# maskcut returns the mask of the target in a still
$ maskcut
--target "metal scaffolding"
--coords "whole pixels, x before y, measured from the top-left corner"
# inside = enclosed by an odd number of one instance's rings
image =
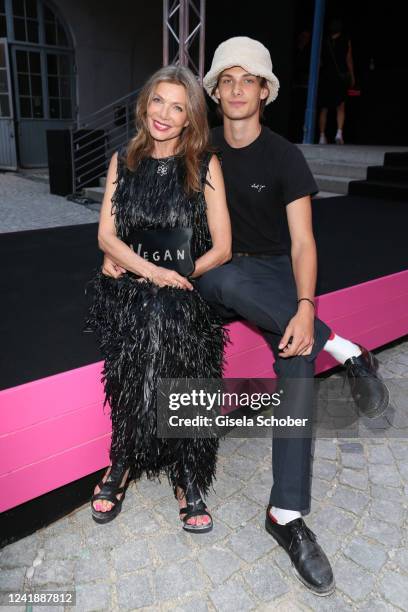
[[[163,0],[163,65],[173,64],[187,66],[197,77],[202,82],[204,71],[205,35],[205,0]]]

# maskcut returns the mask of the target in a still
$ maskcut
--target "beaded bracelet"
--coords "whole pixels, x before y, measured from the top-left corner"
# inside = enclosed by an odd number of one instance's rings
[[[307,301],[312,304],[312,305],[315,309],[315,305],[314,303],[311,299],[307,298],[301,298],[297,300],[297,304],[302,301],[302,300]]]

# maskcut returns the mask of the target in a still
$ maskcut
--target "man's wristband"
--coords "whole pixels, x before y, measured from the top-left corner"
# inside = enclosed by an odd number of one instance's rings
[[[314,303],[311,299],[304,297],[305,298],[301,298],[297,300],[297,304],[298,304],[302,301],[308,301],[313,307],[314,308],[315,308],[315,304]]]

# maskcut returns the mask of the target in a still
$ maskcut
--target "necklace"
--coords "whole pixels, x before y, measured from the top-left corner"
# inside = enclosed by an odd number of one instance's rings
[[[163,176],[167,174],[168,170],[168,164],[170,160],[171,159],[166,159],[168,160],[156,160],[158,161],[157,174],[160,174],[158,175]]]
[[[168,171],[168,167],[169,163],[173,160],[175,156],[174,155],[166,158],[155,158],[158,163],[157,169],[156,172],[161,176],[162,176],[166,175]]]

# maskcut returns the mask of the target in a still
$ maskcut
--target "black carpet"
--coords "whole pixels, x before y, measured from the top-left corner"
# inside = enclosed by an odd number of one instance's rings
[[[97,223],[4,234],[0,234],[0,255],[8,273],[2,275],[1,307],[2,334],[2,364],[0,368],[0,388],[7,388],[92,363],[101,359],[92,334],[82,334],[86,308],[85,284],[92,274],[92,270],[102,262],[102,255],[97,246]]]
[[[345,196],[313,200],[313,222],[318,254],[318,278],[316,295],[320,295],[344,288],[407,269],[408,265],[407,229],[408,225],[408,201],[392,201],[354,196]]]
[[[4,389],[95,362],[101,359],[93,334],[82,334],[87,304],[84,288],[92,274],[92,270],[102,262],[102,255],[97,246],[97,223],[48,229],[0,234],[0,253],[6,272],[2,274],[1,307],[1,347],[0,388]],[[317,295],[344,288],[408,268],[408,254],[406,232],[408,225],[408,205],[404,202],[346,196],[313,200],[314,227],[319,256],[319,271]]]

